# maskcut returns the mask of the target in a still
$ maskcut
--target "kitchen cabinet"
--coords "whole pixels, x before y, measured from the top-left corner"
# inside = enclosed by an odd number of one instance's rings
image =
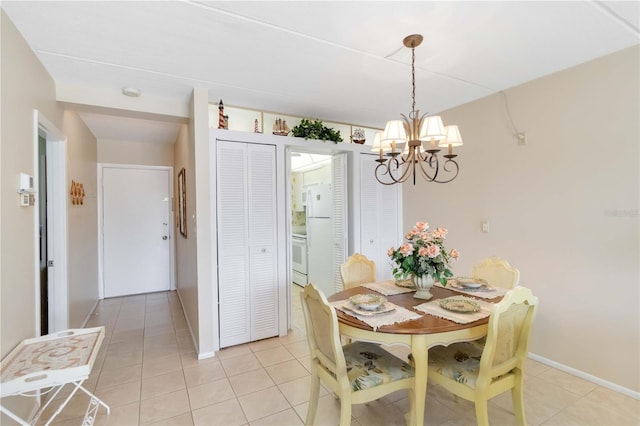
[[[293,211],[298,212],[304,211],[303,195],[304,175],[303,173],[293,172],[291,176],[292,194],[292,207]]]
[[[217,224],[220,346],[222,348],[278,335],[279,318],[278,313],[277,229],[276,172],[276,146],[217,140],[216,150]]]
[[[393,264],[387,255],[387,250],[391,247],[397,247],[402,241],[401,219],[402,215],[402,202],[401,185],[382,185],[375,179],[375,168],[378,164],[375,155],[360,153],[360,160],[360,247],[361,253],[376,263],[376,279],[381,280],[392,279]]]

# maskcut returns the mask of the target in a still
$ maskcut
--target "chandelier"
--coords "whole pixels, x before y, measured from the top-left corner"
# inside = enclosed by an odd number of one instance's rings
[[[412,51],[411,69],[412,73],[412,109],[408,116],[401,114],[403,120],[394,120],[387,122],[384,131],[376,133],[372,151],[378,151],[380,156],[375,171],[375,177],[381,184],[390,185],[406,182],[410,177],[416,184],[416,175],[420,175],[429,182],[446,183],[450,182],[457,177],[459,170],[458,164],[454,159],[458,156],[453,153],[453,147],[463,145],[458,127],[454,125],[445,127],[439,116],[420,115],[420,111],[415,109],[415,47],[419,46],[423,39],[422,35],[414,34],[404,38],[403,44]],[[444,161],[437,156],[441,147],[448,147],[447,154],[443,155]]]

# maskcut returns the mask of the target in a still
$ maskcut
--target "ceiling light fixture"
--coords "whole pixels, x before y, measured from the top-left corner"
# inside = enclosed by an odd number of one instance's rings
[[[444,126],[440,116],[420,115],[419,110],[415,110],[415,48],[420,45],[423,39],[422,35],[414,34],[404,38],[403,45],[411,49],[412,55],[411,69],[412,73],[412,108],[408,117],[401,113],[403,120],[394,120],[387,122],[384,131],[376,135],[372,151],[379,151],[380,156],[375,171],[375,177],[381,184],[390,185],[404,182],[411,176],[415,186],[417,173],[421,174],[427,182],[448,183],[455,179],[459,171],[459,167],[454,158],[458,156],[453,153],[453,147],[464,144],[457,126]],[[437,154],[443,146],[448,146],[448,153],[443,156],[447,160],[441,165]],[[445,179],[441,176],[446,173]]]
[[[142,94],[141,93],[140,89],[126,86],[122,88],[122,94],[129,97],[138,97]]]

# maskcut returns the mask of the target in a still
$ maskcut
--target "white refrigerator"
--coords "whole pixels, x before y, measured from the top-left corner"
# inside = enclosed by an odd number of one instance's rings
[[[333,228],[332,212],[333,208],[333,196],[331,184],[318,184],[307,187],[306,192],[306,213],[308,282],[317,286],[327,297],[335,292],[334,277]]]

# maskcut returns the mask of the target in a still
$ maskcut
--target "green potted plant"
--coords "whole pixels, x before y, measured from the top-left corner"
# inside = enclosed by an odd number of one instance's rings
[[[340,134],[340,132],[331,128],[324,126],[322,121],[317,119],[313,121],[303,118],[298,125],[294,126],[291,130],[292,135],[296,137],[303,137],[306,139],[313,139],[326,141],[329,140],[335,143],[342,142],[343,140]]]

